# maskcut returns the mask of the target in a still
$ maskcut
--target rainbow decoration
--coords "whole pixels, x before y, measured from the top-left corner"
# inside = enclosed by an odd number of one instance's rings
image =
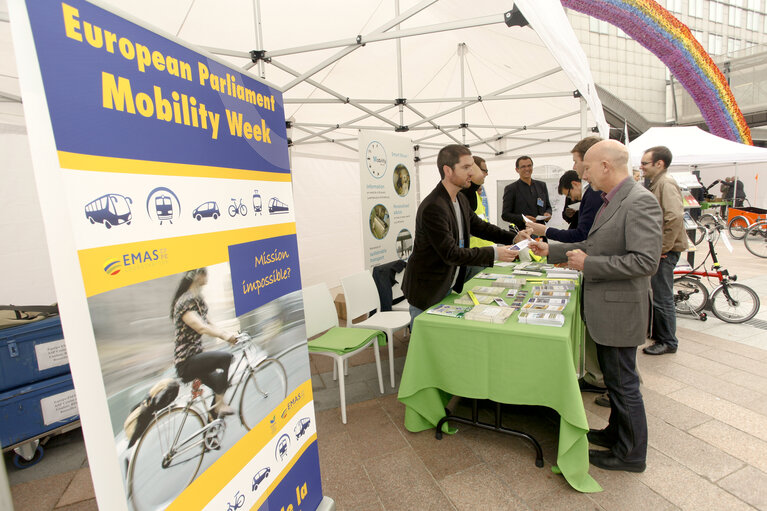
[[[656,2],[652,0],[561,0],[562,5],[612,24],[618,27],[665,63],[669,69],[691,96],[700,110],[711,133],[726,139],[752,145],[750,130],[736,102],[724,76],[708,54],[690,32],[689,28]]]

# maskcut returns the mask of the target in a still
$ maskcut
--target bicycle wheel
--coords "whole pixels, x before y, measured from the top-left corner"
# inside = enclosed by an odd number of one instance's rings
[[[228,212],[231,217],[233,217],[238,214],[238,208],[234,205],[230,205],[228,209]]]
[[[738,215],[730,220],[728,224],[728,232],[732,238],[738,240],[743,238],[745,234],[749,227],[749,222],[747,218],[741,215]]]
[[[750,320],[757,314],[760,306],[760,301],[758,295],[750,288],[741,284],[728,282],[717,288],[711,295],[711,308],[714,315],[721,320],[730,323],[741,323]]]
[[[267,358],[260,362],[250,373],[244,383],[240,399],[239,414],[243,426],[249,430],[254,427],[287,397],[287,375],[283,365],[277,359]]]
[[[198,412],[191,408],[187,411],[181,407],[174,407],[157,415],[145,430],[135,448],[129,468],[128,481],[129,496],[136,511],[164,509],[193,481],[201,464],[205,450],[203,438],[199,433],[204,426],[205,422]]]
[[[674,280],[673,287],[675,311],[679,313],[697,315],[703,310],[708,300],[709,296],[708,290],[698,279],[686,276]]]
[[[240,205],[239,210],[240,214],[243,216],[247,216],[247,207],[243,204],[244,205]]]
[[[746,232],[744,239],[744,243],[748,251],[759,257],[767,258],[767,221],[761,221],[751,226]]]

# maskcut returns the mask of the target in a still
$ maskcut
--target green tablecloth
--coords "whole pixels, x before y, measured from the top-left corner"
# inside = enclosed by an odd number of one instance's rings
[[[588,473],[588,425],[577,380],[577,368],[580,361],[580,347],[585,330],[581,321],[578,293],[576,289],[565,311],[566,321],[563,328],[518,324],[516,311],[505,324],[494,324],[423,314],[415,319],[398,397],[406,405],[405,426],[410,431],[417,432],[435,427],[444,414],[444,408],[452,395],[522,405],[537,405],[550,407],[561,414],[557,466],[572,487],[581,492],[601,492],[601,487]],[[476,285],[489,285],[491,281],[475,279],[464,285],[464,290],[470,290]],[[492,268],[485,271],[495,273],[510,273],[506,268]],[[452,303],[459,296],[453,293],[441,303]]]

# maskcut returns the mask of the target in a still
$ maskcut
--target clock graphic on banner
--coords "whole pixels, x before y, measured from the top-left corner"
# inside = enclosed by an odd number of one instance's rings
[[[366,165],[371,175],[376,178],[380,178],[384,176],[387,166],[386,152],[382,144],[376,141],[372,141],[368,146],[366,152]]]

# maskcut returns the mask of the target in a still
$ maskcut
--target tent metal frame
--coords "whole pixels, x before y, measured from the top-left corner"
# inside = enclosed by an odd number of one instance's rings
[[[369,32],[355,37],[275,50],[263,50],[263,32],[261,26],[260,0],[254,0],[255,38],[259,49],[246,52],[210,47],[204,48],[213,54],[250,59],[242,68],[246,73],[257,65],[257,74],[265,80],[265,63],[293,76],[286,84],[277,87],[283,94],[300,84],[305,83],[326,94],[328,98],[284,98],[284,104],[346,104],[361,111],[362,115],[338,124],[303,123],[287,120],[289,131],[293,128],[302,133],[301,137],[288,141],[291,146],[330,143],[357,153],[359,148],[346,144],[355,138],[338,130],[360,130],[405,132],[429,130],[431,134],[414,140],[414,144],[431,149],[426,141],[437,136],[446,136],[455,143],[470,147],[487,146],[495,157],[508,152],[502,149],[505,140],[523,140],[531,143],[512,148],[516,150],[570,137],[575,133],[584,136],[588,133],[586,102],[577,91],[562,91],[546,93],[506,94],[515,89],[562,71],[558,66],[505,87],[476,97],[467,97],[465,93],[466,50],[463,42],[458,47],[461,78],[461,96],[445,98],[422,98],[410,100],[404,98],[401,39],[404,38],[505,23],[506,13],[406,29],[401,29],[400,24],[431,6],[439,0],[424,0],[400,14],[399,0],[395,0],[395,17]],[[368,43],[396,40],[397,99],[352,98],[313,79],[314,75]],[[467,108],[485,101],[509,101],[580,96],[580,109],[537,122],[529,126],[473,125],[467,121]],[[277,59],[281,57],[307,53],[336,48],[342,48],[305,71],[296,70]],[[558,130],[562,135],[548,138],[514,137],[517,133],[537,129]],[[424,115],[414,104],[451,103],[455,104],[431,115]],[[461,111],[461,125],[440,125],[435,120],[457,111]],[[553,122],[578,115],[580,127],[545,127]],[[476,129],[504,130],[491,137],[482,137]],[[358,124],[372,117],[382,122],[385,126]],[[398,123],[383,115],[396,106]],[[418,118],[405,126],[404,117],[406,109]],[[433,155],[421,157],[426,160],[436,157],[436,150]],[[458,130],[462,130],[458,138],[453,134]],[[375,105],[384,105],[377,109],[371,109]]]

